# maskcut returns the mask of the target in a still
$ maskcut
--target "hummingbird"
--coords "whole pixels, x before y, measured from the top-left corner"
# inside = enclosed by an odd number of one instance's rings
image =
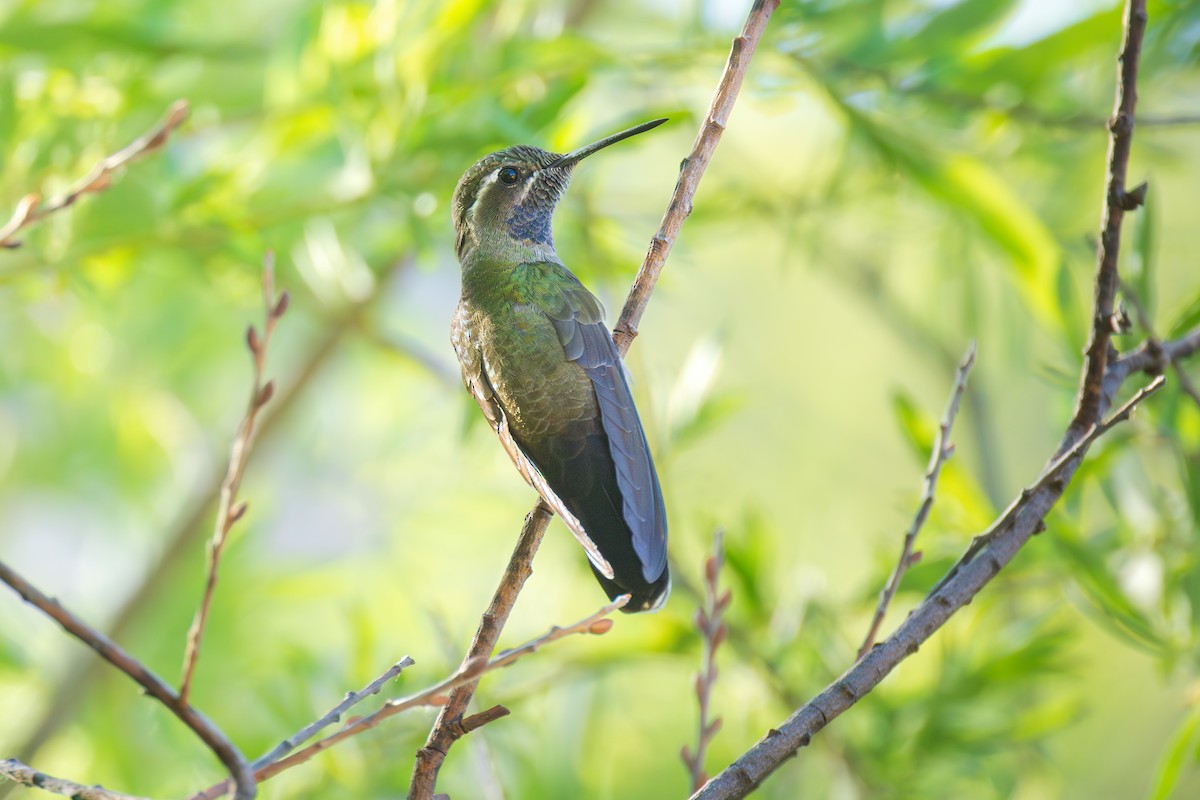
[[[462,293],[452,321],[451,337],[466,385],[522,476],[563,520],[586,552],[592,571],[610,599],[629,593],[625,612],[656,610],[669,596],[666,511],[657,475],[617,348],[605,323],[602,304],[557,257],[552,236],[552,217],[578,163],[603,148],[661,125],[666,119],[656,119],[612,135],[563,155],[523,144],[485,156],[466,171],[455,188],[452,209],[457,254],[462,270]]]

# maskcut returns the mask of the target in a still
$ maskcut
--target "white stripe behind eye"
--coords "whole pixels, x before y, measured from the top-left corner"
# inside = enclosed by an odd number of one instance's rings
[[[526,179],[520,196],[516,202],[516,206],[523,204],[527,196],[535,181],[536,173],[531,172]]]
[[[500,167],[487,174],[481,181],[479,188],[476,193],[476,199],[466,211],[466,216],[468,220],[474,220],[479,203],[478,200],[483,194],[487,186],[497,181]]]

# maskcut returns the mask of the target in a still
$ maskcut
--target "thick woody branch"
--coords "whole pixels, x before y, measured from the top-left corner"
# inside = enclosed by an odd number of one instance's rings
[[[755,0],[741,33],[734,41],[708,113],[701,127],[690,155],[685,160],[671,200],[637,275],[614,331],[614,339],[622,357],[627,353],[670,250],[692,206],[692,199],[728,120],[756,47],[779,0]],[[524,582],[531,570],[531,563],[552,513],[542,500],[528,514],[514,554],[464,659],[464,664],[492,652]],[[474,692],[474,685],[469,682],[452,694],[450,700],[441,710],[424,747],[417,754],[408,797],[412,800],[432,800],[438,773],[449,749],[457,738],[450,729],[450,724],[464,713]]]
[[[422,691],[403,698],[390,700],[375,712],[350,722],[339,731],[273,763],[256,766],[255,775],[258,780],[265,780],[309,759],[339,742],[377,726],[388,718],[416,707],[444,705],[449,699],[446,694],[461,686],[477,683],[484,674],[503,668],[551,643],[576,634],[601,635],[610,630],[614,623],[608,617],[629,602],[629,595],[623,595],[594,613],[570,625],[552,628],[547,633],[520,646],[503,652],[490,660],[485,657],[464,663],[455,673]],[[455,722],[461,736],[507,714],[507,709],[499,706]],[[216,800],[230,789],[227,781],[192,796],[189,800]]]
[[[917,607],[893,635],[882,641],[829,686],[762,739],[691,797],[695,800],[723,800],[746,797],[798,749],[809,744],[814,735],[876,687],[901,661],[917,652],[919,647],[990,582],[1032,536],[1044,528],[1044,518],[1060,497],[1094,440],[1130,415],[1135,406],[1163,385],[1161,376],[1133,396],[1111,418],[1095,426],[1056,457],[1033,486],[1027,488],[952,569],[945,580]],[[1109,400],[1102,396],[1102,407]]]
[[[253,359],[253,384],[246,413],[239,426],[232,445],[227,471],[221,486],[213,536],[209,546],[206,580],[202,599],[188,634],[180,693],[181,701],[186,705],[216,584],[221,555],[229,533],[235,523],[244,516],[248,504],[237,502],[237,496],[253,442],[256,424],[261,411],[274,394],[274,382],[264,380],[266,354],[276,324],[287,310],[289,299],[287,292],[276,296],[274,283],[273,254],[268,253],[264,261],[262,281],[265,321],[261,338],[253,325],[248,328],[246,340]]]
[[[60,624],[66,632],[77,638],[143,688],[192,730],[224,764],[237,784],[236,800],[252,800],[255,795],[255,783],[245,758],[232,742],[210,721],[191,706],[183,702],[180,697],[171,687],[134,657],[65,608],[56,600],[47,596],[2,562],[0,562],[0,580],[8,584],[26,601]]]
[[[87,786],[46,774],[26,765],[15,759],[0,760],[0,777],[6,778],[14,783],[68,797],[74,800],[145,800],[145,799],[105,789],[100,786]]]
[[[1083,374],[1071,431],[1078,437],[1101,417],[1102,383],[1110,356],[1111,338],[1114,331],[1114,304],[1119,281],[1118,263],[1122,225],[1125,212],[1136,208],[1144,202],[1145,184],[1130,191],[1126,190],[1126,178],[1135,122],[1138,69],[1142,42],[1147,20],[1146,0],[1129,0],[1126,5],[1124,36],[1118,61],[1119,65],[1113,114],[1109,122],[1110,133],[1105,193],[1095,281],[1095,292],[1090,337],[1085,354]]]
[[[121,150],[103,159],[65,194],[42,205],[40,195],[28,194],[20,200],[9,220],[0,229],[0,247],[13,249],[21,246],[22,242],[15,239],[17,233],[56,212],[71,206],[84,195],[102,192],[110,186],[112,174],[120,168],[142,156],[159,149],[167,140],[172,132],[187,119],[189,109],[187,101],[178,99],[169,107],[164,118],[152,129]]]
[[[955,451],[949,439],[966,386],[968,376],[975,359],[976,347],[972,340],[957,370],[950,398],[939,426],[924,479],[920,504],[903,540],[902,551],[895,567],[880,594],[879,601],[863,643],[857,657],[862,658],[873,646],[889,606],[908,568],[919,560],[920,553],[914,553],[915,541],[933,506],[937,483],[942,467]]]

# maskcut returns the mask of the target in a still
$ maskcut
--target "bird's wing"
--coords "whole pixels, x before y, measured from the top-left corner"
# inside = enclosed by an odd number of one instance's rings
[[[603,308],[597,299],[568,272],[570,280],[542,307],[554,326],[567,358],[579,364],[592,382],[622,499],[622,515],[632,535],[632,543],[641,563],[644,577],[652,582],[660,577],[666,564],[666,533],[665,508],[658,480],[619,354],[603,319]]]
[[[613,579],[613,569],[586,532],[581,524],[549,485],[533,461],[516,442],[510,432],[506,413],[496,396],[490,381],[479,349],[470,341],[455,335],[452,340],[460,362],[464,382],[519,472],[564,522],[583,548],[591,562],[599,572],[609,579]],[[461,308],[459,313],[465,313]]]

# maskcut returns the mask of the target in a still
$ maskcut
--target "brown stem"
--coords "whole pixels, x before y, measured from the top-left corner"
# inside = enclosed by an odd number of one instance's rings
[[[289,753],[309,740],[323,729],[339,721],[342,715],[367,698],[379,693],[387,683],[399,676],[402,671],[415,663],[412,658],[405,656],[361,690],[349,692],[341,702],[320,718],[281,742],[269,752],[253,762],[252,767],[257,770],[282,759]]]
[[[920,646],[991,581],[1033,535],[1042,529],[1044,517],[1059,498],[1095,439],[1128,417],[1137,404],[1163,385],[1161,375],[1135,395],[1110,418],[1095,426],[1057,455],[1034,485],[1026,489],[1006,511],[951,570],[947,577],[910,615],[894,634],[881,642],[820,693],[756,743],[693,796],[691,800],[727,800],[746,797],[799,748],[808,745],[814,735],[876,687],[901,661],[917,652]],[[1107,405],[1110,395],[1102,397],[1102,405]]]
[[[224,473],[208,477],[205,484],[194,492],[195,501],[182,511],[177,521],[162,536],[164,545],[153,563],[146,565],[144,580],[123,601],[108,628],[107,634],[111,639],[120,640],[132,629],[141,614],[153,606],[155,597],[172,583],[173,577],[193,548],[195,540],[203,535],[205,522],[218,499]],[[258,442],[265,442],[281,429],[280,423],[304,394],[347,336],[356,331],[368,310],[390,284],[388,277],[412,265],[411,257],[397,260],[377,284],[371,296],[349,308],[327,323],[320,338],[302,359],[300,372],[277,393],[258,427]],[[73,717],[76,709],[97,675],[94,658],[73,660],[48,693],[51,701],[24,741],[13,749],[19,759],[33,761],[41,748],[65,722]],[[8,787],[0,785],[0,799],[6,796]]]
[[[516,546],[490,604],[483,616],[460,669],[491,654],[524,583],[532,572],[532,561],[551,518],[552,514],[544,502],[539,501],[527,516]],[[424,747],[418,751],[408,797],[432,797],[439,769],[452,745],[461,735],[453,723],[461,719],[473,695],[476,683],[470,681],[455,689],[440,710]]]
[[[171,687],[134,657],[65,608],[57,601],[47,596],[2,562],[0,562],[0,580],[8,584],[26,601],[60,624],[66,632],[76,637],[103,658],[145,689],[146,693],[160,702],[197,735],[228,769],[237,787],[236,800],[252,800],[255,796],[255,782],[248,764],[239,750],[215,725],[191,706],[183,702],[180,697]]]
[[[36,223],[56,212],[72,206],[82,195],[101,192],[110,186],[113,173],[130,162],[161,147],[173,131],[186,120],[190,109],[186,100],[176,100],[168,109],[163,119],[152,129],[121,150],[103,159],[65,194],[42,205],[38,194],[28,194],[20,200],[11,217],[0,229],[0,247],[11,249],[20,247],[22,243],[14,238],[19,231]]]
[[[1106,371],[1111,343],[1115,297],[1119,279],[1118,263],[1122,225],[1125,212],[1141,205],[1144,199],[1144,187],[1127,192],[1125,186],[1135,120],[1138,69],[1142,42],[1147,20],[1146,0],[1129,0],[1126,5],[1123,40],[1120,53],[1113,115],[1109,122],[1110,135],[1108,152],[1106,184],[1095,280],[1095,291],[1090,338],[1086,349],[1082,380],[1070,431],[1078,437],[1101,417],[1102,383]]]

